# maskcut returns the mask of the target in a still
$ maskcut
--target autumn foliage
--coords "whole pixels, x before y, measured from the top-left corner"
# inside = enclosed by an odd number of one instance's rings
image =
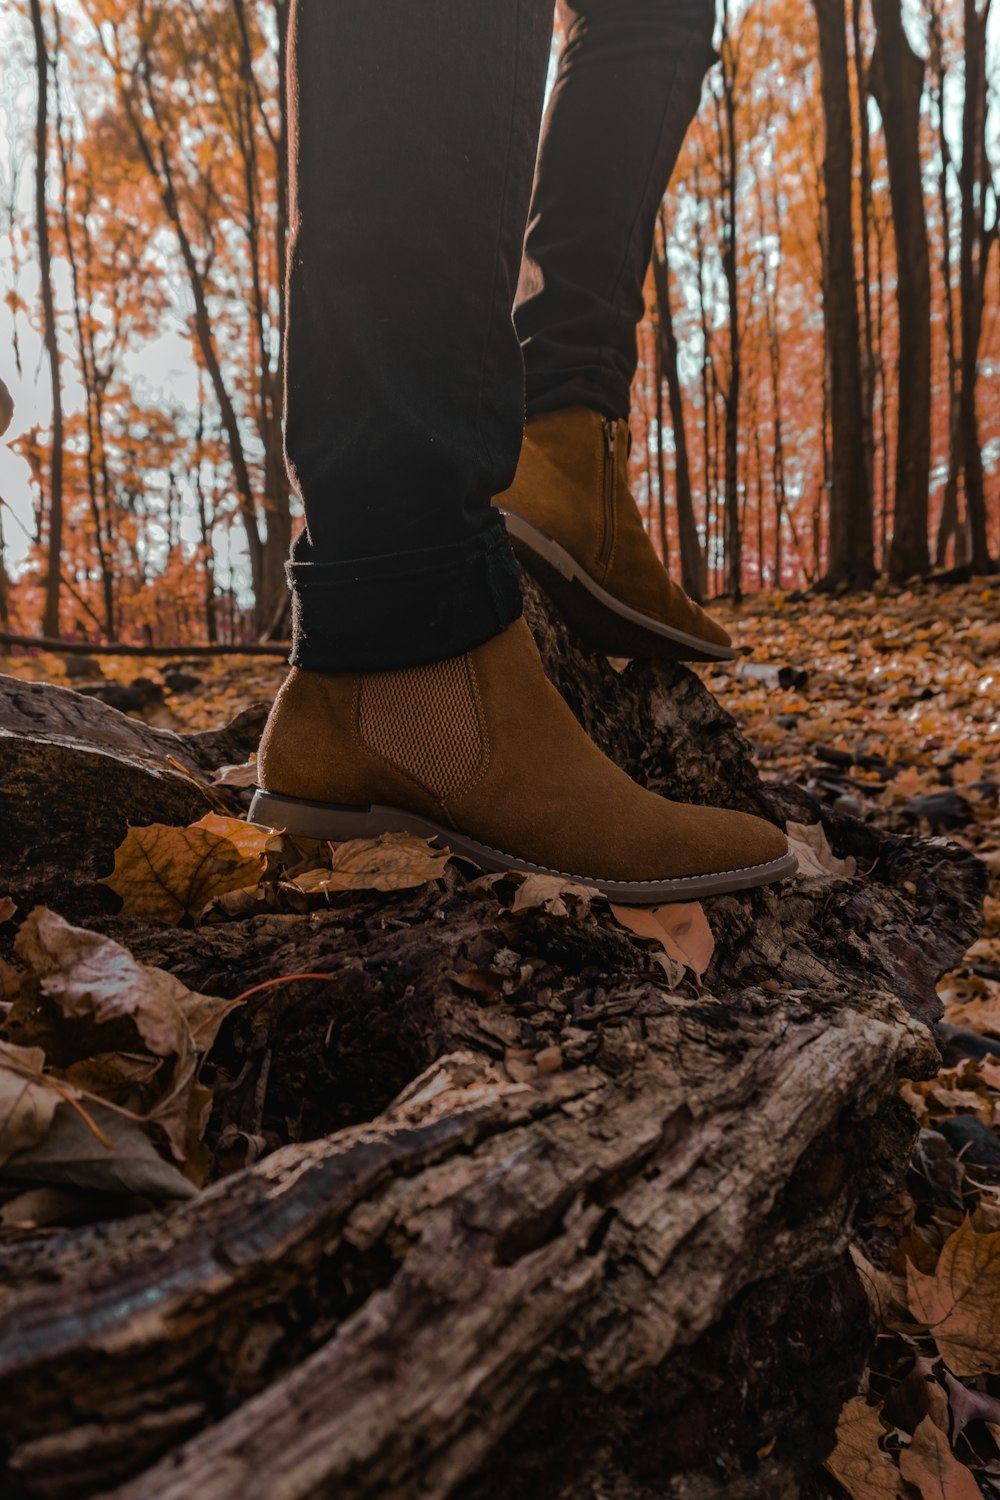
[[[673,569],[696,595],[831,582],[867,585],[879,569],[900,578],[950,564],[987,571],[1000,548],[1000,408],[994,70],[984,8],[927,0],[902,23],[894,0],[766,0],[747,7],[726,2],[716,32],[719,55],[659,218],[633,401],[632,478],[651,532]],[[298,512],[281,455],[282,301],[287,225],[283,72],[287,0],[85,0],[71,8],[21,0],[2,21],[11,72],[40,108],[21,113],[1,185],[0,258],[6,284],[4,373],[18,403],[10,440],[20,460],[0,511],[0,628],[147,641],[232,640],[285,628],[283,562]],[[178,378],[154,379],[171,360],[184,367]]]

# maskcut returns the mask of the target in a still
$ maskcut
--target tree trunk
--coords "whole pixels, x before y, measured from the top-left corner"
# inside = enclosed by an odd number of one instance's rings
[[[962,121],[962,161],[959,175],[961,208],[960,254],[960,316],[961,338],[959,412],[959,439],[971,549],[969,561],[975,573],[990,573],[994,565],[989,553],[984,478],[976,405],[978,350],[983,318],[985,271],[990,246],[985,225],[985,182],[989,167],[985,141],[987,108],[986,41],[991,0],[986,0],[981,11],[977,9],[976,0],[963,0],[965,87]]]
[[[166,821],[186,820],[195,782],[163,766],[165,755],[203,773],[232,754],[232,738],[167,735],[55,687],[9,686],[0,796],[19,766],[19,836],[27,848],[44,827],[49,868],[15,860],[18,901],[41,897],[62,904],[190,986],[231,997],[272,977],[311,973],[234,1010],[213,1052],[216,1143],[228,1127],[289,1142],[177,1207],[88,1228],[0,1240],[0,1395],[5,1401],[4,1478],[17,1500],[190,1500],[393,1500],[638,1497],[790,1500],[831,1443],[837,1412],[867,1354],[868,1308],[844,1249],[901,1178],[914,1126],[896,1085],[934,1069],[935,982],[977,931],[983,871],[965,851],[821,813],[836,855],[856,857],[857,875],[820,877],[704,903],[717,948],[700,984],[673,982],[598,902],[565,915],[509,910],[497,885],[475,888],[453,867],[443,881],[395,894],[345,893],[323,912],[229,920],[184,931],[109,914],[108,890],[81,883],[111,858],[115,826],[135,819],[118,786]],[[530,585],[525,606],[549,673],[598,743],[655,790],[815,821],[822,811],[803,791],[764,787],[737,727],[690,671],[633,664],[622,673],[579,651]],[[105,787],[106,822],[82,833],[78,776]],[[54,785],[45,750],[60,746],[56,804],[43,807],[31,785]]]
[[[705,589],[705,561],[699,536],[693,503],[683,401],[678,365],[678,344],[672,320],[666,238],[664,233],[663,257],[654,250],[653,268],[658,314],[657,327],[660,361],[666,377],[675,451],[675,492],[682,586],[689,596],[699,602],[703,601]]]
[[[716,101],[719,141],[723,212],[722,265],[727,291],[729,363],[728,380],[724,397],[725,444],[724,467],[724,545],[725,587],[734,600],[739,601],[742,594],[742,534],[739,487],[739,431],[742,382],[742,334],[740,324],[737,239],[736,54],[729,32],[728,2],[723,4],[722,68],[721,75],[722,102]]]
[[[58,637],[60,633],[60,598],[63,521],[63,417],[57,326],[55,312],[46,192],[48,144],[48,83],[49,61],[40,0],[30,0],[30,11],[34,35],[37,79],[35,202],[39,260],[39,271],[44,323],[44,340],[49,367],[53,409],[49,477],[48,553],[43,628],[48,637]]]
[[[653,372],[655,388],[654,398],[656,429],[656,481],[661,557],[665,567],[669,569],[670,564],[665,482],[666,478],[664,453],[663,448],[664,422],[662,340],[658,310],[654,319],[652,332],[653,342]]]
[[[824,311],[830,355],[832,440],[828,570],[824,581],[827,586],[869,587],[875,578],[872,501],[865,465],[859,348],[859,328],[853,236],[851,103],[848,76],[844,0],[813,0],[818,25],[822,99],[825,128],[824,180],[825,200],[825,280]]]
[[[870,243],[872,196],[870,139],[868,112],[868,86],[861,33],[861,15],[863,0],[851,0],[850,11],[854,67],[858,109],[860,180],[859,186],[860,207],[863,338],[861,349],[861,382],[863,437],[866,470],[869,489],[874,490],[874,350],[871,296],[871,258]]]
[[[872,90],[882,116],[888,162],[897,269],[896,286],[899,332],[897,371],[897,432],[893,530],[889,561],[889,575],[896,581],[929,573],[928,506],[931,452],[931,406],[930,265],[924,205],[920,139],[924,62],[911,48],[903,27],[899,0],[872,0],[878,39],[870,73]]]

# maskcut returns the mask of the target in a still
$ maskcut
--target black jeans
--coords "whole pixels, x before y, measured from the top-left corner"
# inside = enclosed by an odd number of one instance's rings
[[[290,474],[305,506],[306,528],[292,550],[294,663],[318,671],[396,669],[459,654],[505,629],[521,612],[519,573],[492,497],[510,486],[516,469],[526,412],[583,404],[613,416],[626,416],[656,212],[713,57],[714,0],[573,0],[565,9],[567,36],[539,147],[538,134],[551,41],[553,0],[293,0],[290,20],[291,214],[286,361],[286,448]]]

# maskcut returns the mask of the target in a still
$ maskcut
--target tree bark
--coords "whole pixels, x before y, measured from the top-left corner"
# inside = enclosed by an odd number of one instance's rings
[[[724,575],[727,592],[738,602],[742,595],[742,530],[740,509],[739,456],[739,431],[742,382],[742,338],[739,303],[737,219],[736,79],[738,68],[738,49],[731,36],[728,3],[724,0],[722,15],[721,68],[720,78],[722,100],[716,99],[723,212],[723,235],[721,256],[727,294],[729,366],[724,401]]]
[[[58,336],[55,312],[47,202],[46,198],[48,141],[48,88],[49,60],[40,0],[30,0],[30,11],[34,35],[37,78],[35,197],[40,282],[44,323],[44,341],[49,367],[53,409],[49,475],[48,550],[43,629],[46,635],[57,638],[60,632],[60,596],[63,529],[63,417]]]
[[[698,602],[703,601],[705,586],[705,563],[694,510],[683,401],[678,365],[678,344],[672,318],[666,239],[665,234],[662,258],[654,249],[653,270],[658,312],[657,329],[660,363],[666,376],[675,450],[675,487],[678,533],[681,561],[681,582],[686,593]]]
[[[272,1135],[288,1143],[173,1210],[0,1243],[0,1392],[5,1401],[4,1478],[18,1500],[189,1500],[386,1500],[641,1497],[792,1497],[830,1444],[839,1406],[867,1351],[868,1308],[844,1252],[853,1231],[900,1180],[913,1128],[896,1083],[934,1068],[935,982],[977,931],[983,871],[965,851],[822,813],[835,853],[856,857],[859,871],[706,902],[717,949],[701,983],[674,983],[598,903],[566,916],[512,909],[453,870],[440,882],[393,895],[346,893],[314,915],[265,915],[178,930],[89,909],[89,922],[199,990],[231,996],[269,978],[314,972],[234,1011],[212,1054],[215,1144],[228,1128]],[[737,727],[690,671],[633,664],[622,673],[576,647],[530,585],[525,605],[548,671],[583,724],[625,769],[659,791],[814,821],[821,810],[803,791],[763,787]],[[165,736],[63,690],[20,683],[21,709],[1,747],[63,743],[62,783],[88,755],[152,788],[167,741],[203,772],[232,747],[205,737]],[[113,829],[86,830],[91,860],[109,859]],[[81,907],[78,818],[76,864],[63,898]],[[167,820],[189,815],[158,782]],[[75,857],[66,833],[48,877]],[[831,1348],[844,1373],[830,1379]]]
[[[827,586],[869,587],[875,578],[872,503],[865,463],[859,351],[859,329],[853,235],[852,171],[853,157],[844,0],[813,0],[818,26],[825,146],[823,170],[826,208],[824,231],[825,264],[824,312],[830,356],[832,444],[828,566],[824,581]]]
[[[896,581],[929,573],[928,506],[931,452],[931,297],[929,252],[924,206],[920,140],[924,63],[910,46],[903,27],[900,0],[872,0],[878,41],[870,72],[872,91],[881,112],[887,152],[896,256],[896,296],[899,330],[897,370],[897,429],[895,489],[889,574]]]
[[[961,208],[960,249],[960,318],[961,338],[959,408],[959,438],[970,539],[970,562],[974,573],[992,573],[994,564],[989,552],[985,489],[976,400],[978,373],[978,351],[984,307],[985,272],[991,243],[997,232],[996,221],[988,232],[985,223],[986,184],[989,170],[985,136],[987,111],[986,42],[991,0],[986,0],[980,11],[975,0],[963,0],[965,84],[962,123],[962,158],[959,176]]]
[[[871,266],[870,244],[872,199],[870,136],[868,114],[868,85],[861,33],[861,15],[863,0],[851,0],[850,13],[855,81],[858,103],[859,161],[860,169],[859,193],[860,203],[862,307],[863,311],[861,357],[861,390],[864,452],[869,489],[873,492],[874,480],[874,350],[870,276]]]

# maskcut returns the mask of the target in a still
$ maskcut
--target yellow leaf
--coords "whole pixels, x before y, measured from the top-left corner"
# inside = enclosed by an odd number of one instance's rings
[[[215,813],[209,813],[204,816],[191,827],[204,829],[228,840],[247,858],[264,855],[274,834],[269,830],[247,822],[243,819]]]
[[[926,1274],[907,1262],[908,1305],[915,1318],[928,1327],[944,1360],[956,1375],[963,1376],[1000,1372],[1000,1232],[977,1234],[967,1219],[945,1242],[933,1274]]]
[[[896,1500],[900,1493],[899,1474],[889,1456],[877,1446],[884,1432],[877,1409],[868,1405],[862,1397],[845,1403],[838,1422],[836,1446],[824,1465],[854,1500]]]
[[[159,824],[131,828],[116,852],[114,872],[104,882],[122,898],[125,915],[146,917],[175,925],[188,916],[198,918],[212,900],[228,891],[256,884],[264,870],[263,851],[270,834],[236,819],[210,814],[186,829]]]
[[[912,1443],[900,1454],[900,1471],[905,1480],[918,1489],[922,1500],[982,1500],[982,1494],[971,1471],[957,1460],[952,1452],[946,1436],[927,1416],[920,1423],[914,1433]]]
[[[332,870],[308,871],[293,882],[301,890],[330,892],[371,889],[389,891],[411,888],[441,877],[450,856],[450,851],[435,849],[426,841],[404,833],[387,833],[372,839],[350,840],[334,847]]]
[[[700,903],[679,903],[638,908],[611,904],[611,911],[621,924],[638,935],[659,942],[669,958],[693,971],[699,977],[705,972],[714,952],[714,939]]]

